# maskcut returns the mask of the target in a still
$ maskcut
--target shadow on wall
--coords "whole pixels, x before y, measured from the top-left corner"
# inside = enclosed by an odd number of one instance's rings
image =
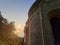
[[[54,38],[55,42],[56,45],[60,45],[60,9],[57,9],[52,11],[48,14],[52,28]]]

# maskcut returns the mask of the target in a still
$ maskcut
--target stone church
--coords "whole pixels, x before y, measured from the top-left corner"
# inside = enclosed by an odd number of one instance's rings
[[[27,20],[24,32],[25,32],[25,37],[24,41],[25,45],[60,45],[60,0],[36,0],[31,7],[28,13],[28,20]]]

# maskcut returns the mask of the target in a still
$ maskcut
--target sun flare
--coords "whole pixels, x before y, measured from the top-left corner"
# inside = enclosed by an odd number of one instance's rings
[[[24,35],[24,27],[23,29],[24,26],[19,24],[15,24],[16,31],[15,29],[14,34],[15,34],[20,37],[23,37]]]

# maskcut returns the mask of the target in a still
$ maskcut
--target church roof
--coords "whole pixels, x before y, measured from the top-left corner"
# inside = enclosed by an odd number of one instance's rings
[[[30,14],[30,11],[38,5],[41,1],[42,0],[36,0],[32,5],[29,11]]]

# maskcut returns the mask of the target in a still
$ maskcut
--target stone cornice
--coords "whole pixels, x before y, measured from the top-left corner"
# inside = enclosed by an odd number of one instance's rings
[[[28,14],[30,15],[30,14],[35,7],[42,1],[40,0],[36,0],[32,5],[30,9],[29,10]]]

